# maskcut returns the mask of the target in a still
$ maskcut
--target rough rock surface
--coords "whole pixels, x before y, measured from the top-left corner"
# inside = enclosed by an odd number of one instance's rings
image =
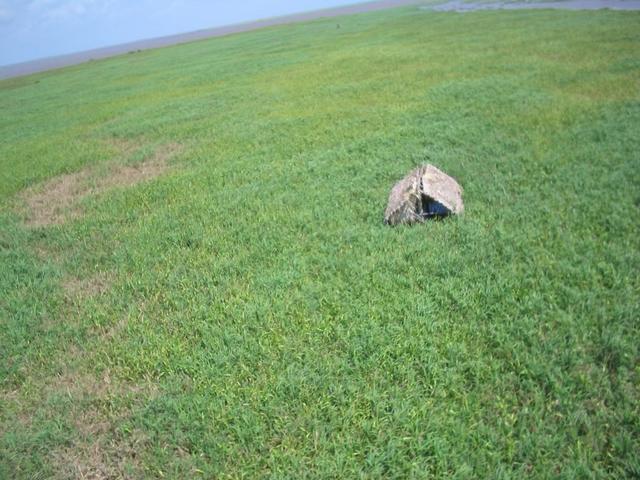
[[[457,181],[434,166],[429,164],[418,167],[401,180],[395,184],[391,191],[384,217],[385,223],[391,225],[417,223],[429,218],[446,216],[452,214],[459,214],[463,212],[462,189]]]

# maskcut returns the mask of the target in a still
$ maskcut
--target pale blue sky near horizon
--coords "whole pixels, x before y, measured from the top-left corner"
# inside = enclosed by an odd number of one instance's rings
[[[367,0],[243,0],[237,1],[217,0],[39,0],[0,0],[0,65],[6,65],[162,36],[277,16],[363,2]]]

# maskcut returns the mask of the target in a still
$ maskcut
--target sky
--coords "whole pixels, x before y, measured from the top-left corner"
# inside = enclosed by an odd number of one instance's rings
[[[109,0],[0,0],[0,65],[5,65],[125,43],[132,41],[226,25],[252,20],[361,2],[362,0]]]

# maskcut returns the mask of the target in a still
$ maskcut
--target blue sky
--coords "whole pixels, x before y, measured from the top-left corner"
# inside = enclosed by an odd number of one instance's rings
[[[0,65],[4,65],[160,36],[231,24],[250,20],[355,3],[362,0],[157,0],[0,0]]]

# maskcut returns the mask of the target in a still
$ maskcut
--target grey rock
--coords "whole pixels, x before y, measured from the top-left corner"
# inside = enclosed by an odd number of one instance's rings
[[[392,225],[418,223],[430,218],[447,216],[453,214],[461,214],[464,210],[462,195],[462,189],[456,180],[432,165],[428,164],[417,168],[395,184],[391,191],[384,217],[385,224]]]

